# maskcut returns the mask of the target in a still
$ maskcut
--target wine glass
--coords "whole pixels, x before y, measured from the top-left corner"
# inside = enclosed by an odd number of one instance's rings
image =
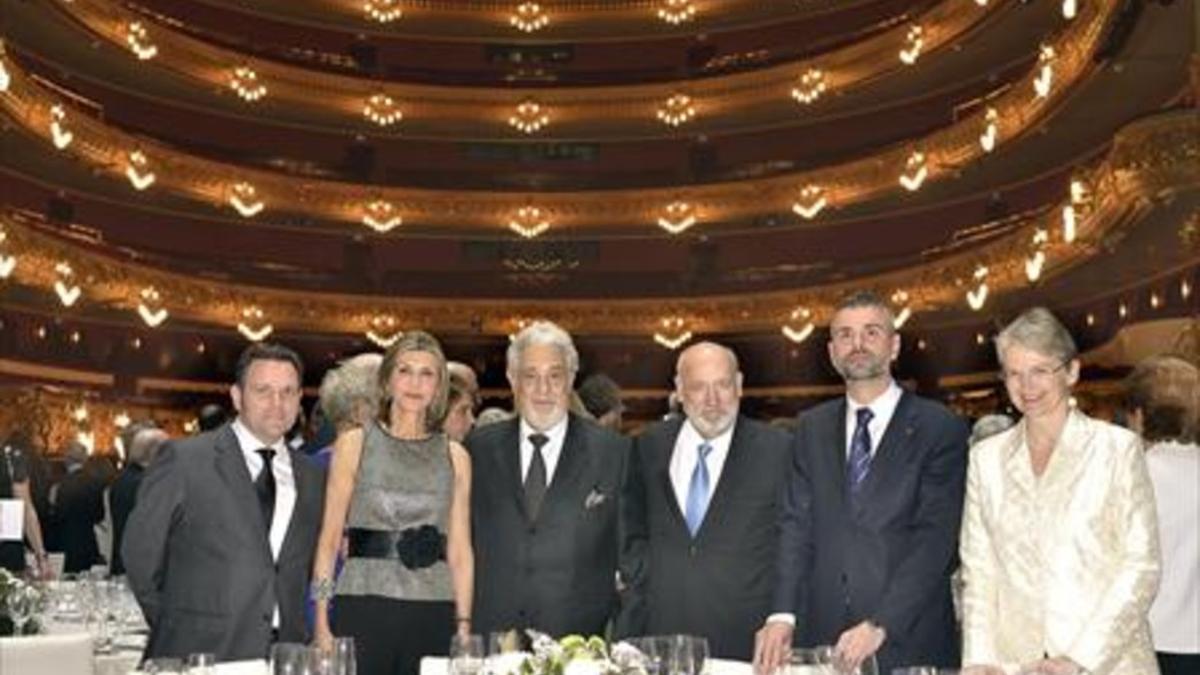
[[[309,655],[309,646],[301,643],[284,643],[280,642],[271,646],[269,657],[269,670],[272,675],[306,675],[308,669]]]
[[[334,675],[356,675],[356,656],[354,639],[351,637],[335,637],[333,643],[334,671]]]
[[[188,656],[186,661],[187,675],[213,675],[216,661],[214,653],[193,653]]]
[[[672,674],[689,675],[699,675],[704,672],[704,667],[708,657],[708,643],[706,638],[697,636],[680,635],[671,636],[671,658],[672,662],[669,666],[669,670]]]
[[[39,600],[37,590],[28,586],[19,586],[11,588],[5,599],[5,604],[9,616],[14,626],[14,635],[18,636],[23,634],[25,626],[36,610]]]
[[[476,675],[482,670],[484,659],[484,651],[482,635],[464,635],[454,634],[451,639],[449,650],[449,675]]]

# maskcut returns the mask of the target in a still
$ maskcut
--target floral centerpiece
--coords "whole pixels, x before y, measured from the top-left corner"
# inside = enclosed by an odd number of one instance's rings
[[[20,602],[22,607],[32,614],[36,608],[40,606],[42,599],[42,593],[38,588],[3,568],[0,568],[0,635],[12,635],[15,631],[15,623],[11,609],[15,603]],[[21,634],[32,634],[40,632],[36,620],[27,615],[23,618],[28,621],[22,628]]]
[[[528,631],[531,641],[531,651],[511,652],[492,657],[489,671],[495,675],[646,675],[646,657],[637,649],[628,643],[620,642],[610,648],[602,638],[595,636],[585,638],[579,635],[568,635],[557,641],[547,635],[534,631]]]

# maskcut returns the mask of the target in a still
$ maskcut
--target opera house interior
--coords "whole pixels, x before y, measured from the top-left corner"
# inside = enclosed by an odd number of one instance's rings
[[[1171,351],[1200,360],[1200,146],[1198,20],[1193,2],[960,0],[539,0],[256,0],[8,0],[0,8],[0,430],[31,423],[51,457],[72,438],[107,454],[124,420],[151,416],[175,436],[193,431],[201,404],[226,403],[235,360],[247,343],[267,339],[298,349],[307,363],[305,407],[310,406],[323,372],[347,356],[385,348],[406,330],[425,329],[479,374],[485,405],[510,406],[504,354],[511,335],[535,319],[550,319],[570,332],[582,352],[580,377],[602,371],[621,385],[627,431],[665,414],[678,349],[703,338],[734,348],[745,376],[744,411],[760,419],[786,418],[843,390],[826,354],[828,321],[839,296],[871,288],[891,302],[904,340],[895,372],[902,383],[971,417],[1008,409],[992,343],[997,329],[1027,306],[1046,305],[1068,325],[1084,355],[1079,404],[1103,414],[1112,410],[1122,376],[1147,354]]]

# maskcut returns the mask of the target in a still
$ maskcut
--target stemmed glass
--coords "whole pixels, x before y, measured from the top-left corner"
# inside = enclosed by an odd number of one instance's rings
[[[333,659],[334,675],[356,675],[356,656],[354,639],[351,637],[335,637],[333,645]]]

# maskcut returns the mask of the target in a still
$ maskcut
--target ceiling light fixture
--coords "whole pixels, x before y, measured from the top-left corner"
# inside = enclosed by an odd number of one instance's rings
[[[798,344],[804,342],[815,330],[815,325],[811,319],[811,311],[807,308],[803,307],[799,307],[792,311],[789,318],[789,322],[784,324],[781,329],[786,338],[793,342]],[[794,324],[800,326],[797,328],[792,327]]]
[[[1092,200],[1090,187],[1081,179],[1073,179],[1070,184],[1069,193],[1069,203],[1062,208],[1062,234],[1064,242],[1071,243],[1076,239],[1079,222],[1087,210]]]
[[[901,288],[892,293],[891,298],[893,305],[900,308],[893,320],[893,329],[900,330],[911,317],[913,312],[909,301],[910,297],[908,293]]]
[[[973,277],[976,284],[975,288],[967,292],[966,296],[967,302],[970,308],[975,311],[981,310],[987,300],[989,292],[989,288],[987,283],[988,267],[980,265],[975,271]]]
[[[61,260],[55,267],[57,278],[53,286],[55,292],[63,306],[70,307],[81,297],[82,290],[80,286],[72,282],[74,276],[74,272],[69,263]]]
[[[1033,87],[1038,98],[1046,98],[1049,96],[1053,82],[1053,63],[1056,58],[1056,54],[1054,49],[1051,45],[1043,44],[1039,50],[1039,70],[1038,74],[1033,81]]]
[[[540,5],[534,2],[522,2],[509,17],[510,25],[523,32],[530,33],[537,31],[547,26],[549,22],[549,17],[542,9]]]
[[[1046,261],[1046,255],[1043,248],[1049,241],[1049,234],[1047,230],[1041,228],[1037,228],[1032,239],[1032,244],[1035,251],[1030,258],[1026,259],[1024,267],[1027,278],[1031,283],[1037,281],[1040,277]]]
[[[677,235],[692,227],[697,221],[696,213],[692,204],[680,200],[676,200],[665,206],[662,215],[657,218],[657,224],[672,235]]]
[[[365,332],[366,337],[373,343],[379,347],[386,350],[402,337],[404,333],[398,329],[398,322],[395,317],[389,314],[381,314],[373,317],[368,328]]]
[[[518,209],[508,224],[513,231],[528,239],[532,239],[546,232],[550,227],[550,222],[541,209],[535,206],[525,206]]]
[[[547,126],[550,118],[548,113],[539,103],[532,99],[526,99],[517,105],[514,114],[508,118],[509,125],[526,134],[533,134]]]
[[[980,145],[984,152],[989,153],[993,151],[996,145],[998,134],[998,122],[999,118],[998,111],[993,107],[988,107],[984,116],[985,127],[983,133],[979,136]]]
[[[658,119],[668,126],[677,127],[691,120],[695,116],[696,111],[690,96],[682,93],[675,93],[668,98],[656,112]]]

